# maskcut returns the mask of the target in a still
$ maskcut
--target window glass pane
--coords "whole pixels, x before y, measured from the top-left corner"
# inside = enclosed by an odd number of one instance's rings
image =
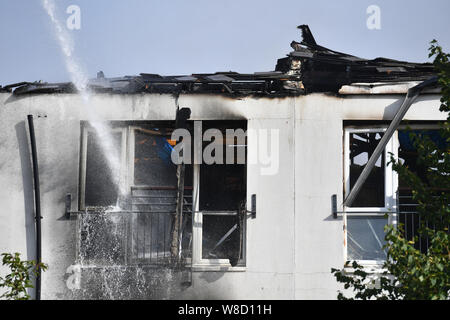
[[[109,163],[107,157],[112,157],[116,163],[120,161],[122,132],[115,132],[111,133],[111,137],[113,148],[108,155],[105,155],[99,141],[98,135],[94,131],[90,131],[87,135],[86,175],[85,188],[85,206],[108,206],[116,204],[118,195],[118,187],[117,183],[119,180],[120,172],[111,172]]]
[[[219,210],[237,210],[241,201],[245,200],[246,196],[246,165],[214,165],[201,165],[200,170],[200,210],[206,210],[210,211]]]
[[[172,148],[167,139],[171,137],[148,133],[140,130],[135,130],[135,148],[134,171],[134,181],[135,185],[166,186],[177,187],[176,166],[171,160],[171,154]]]
[[[386,260],[386,253],[382,248],[385,243],[384,236],[385,238],[384,227],[387,223],[387,218],[381,217],[349,217],[347,219],[347,226],[348,260]]]
[[[350,133],[350,166],[349,170],[350,176],[350,190],[352,189],[357,180],[382,137],[383,132],[366,132],[362,133]],[[385,207],[385,157],[384,152],[377,161],[375,165],[354,201],[351,207]]]
[[[426,179],[426,169],[422,163],[418,163],[418,154],[416,149],[414,145],[414,140],[410,138],[412,133],[425,139],[429,139],[439,148],[445,148],[447,143],[444,137],[442,137],[440,131],[436,129],[432,130],[398,130],[399,148],[399,159],[404,162],[402,163],[406,166],[413,172],[418,175],[422,179]],[[402,177],[400,175],[399,184],[400,189],[408,188],[405,182],[401,179]]]
[[[237,259],[237,257],[242,257],[241,243],[240,238],[240,232],[238,226],[238,219],[236,215],[232,216],[225,216],[209,215],[203,214],[203,228],[202,251],[202,258],[207,259],[230,259],[230,262]]]

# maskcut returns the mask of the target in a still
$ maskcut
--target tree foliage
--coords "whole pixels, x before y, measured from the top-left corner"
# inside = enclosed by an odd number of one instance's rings
[[[404,237],[402,224],[396,228],[391,225],[385,226],[385,234],[387,257],[381,274],[372,274],[355,262],[347,262],[345,267],[351,267],[353,271],[349,273],[344,270],[335,269],[331,270],[337,281],[344,284],[344,288],[353,290],[353,298],[347,298],[342,292],[338,292],[338,299],[406,299],[411,300],[418,299],[423,300],[450,299],[450,243],[448,226],[450,225],[450,142],[450,71],[449,54],[443,52],[437,41],[433,40],[429,49],[429,57],[434,57],[434,65],[438,73],[438,82],[442,92],[440,110],[447,113],[447,119],[441,126],[440,133],[445,145],[438,145],[427,136],[416,133],[410,131],[410,137],[418,154],[418,163],[424,170],[425,174],[420,176],[408,167],[392,157],[390,163],[403,181],[411,188],[413,200],[418,204],[417,210],[421,218],[418,234],[410,242]],[[426,253],[422,253],[413,246],[419,240],[419,236],[428,238],[430,244]]]
[[[40,271],[44,271],[47,269],[47,265],[43,263],[37,263],[34,261],[21,260],[20,253],[16,253],[12,254],[8,253],[2,253],[2,264],[10,268],[10,273],[4,277],[0,277],[0,288],[4,288],[5,292],[0,297],[1,298],[9,300],[29,300],[30,296],[27,292],[27,288],[33,288],[32,281],[32,276],[37,276]]]

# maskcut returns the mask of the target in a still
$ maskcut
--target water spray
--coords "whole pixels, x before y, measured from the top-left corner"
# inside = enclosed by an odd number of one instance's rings
[[[95,112],[92,107],[91,95],[88,84],[89,82],[87,74],[75,57],[74,52],[75,46],[72,38],[64,26],[57,17],[55,0],[42,0],[42,5],[51,20],[54,30],[55,36],[57,40],[64,57],[65,66],[70,76],[72,82],[81,96],[83,109],[87,116],[89,124],[95,131],[99,139],[98,139],[101,150],[107,160],[107,164],[112,174],[113,183],[117,186],[119,196],[116,206],[113,210],[117,211],[120,210],[120,205],[121,199],[125,199],[127,194],[126,190],[120,180],[121,165],[119,156],[113,156],[117,153],[114,146],[110,129],[100,118]]]

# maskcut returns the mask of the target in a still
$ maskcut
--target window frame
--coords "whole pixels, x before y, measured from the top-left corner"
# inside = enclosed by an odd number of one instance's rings
[[[382,129],[386,131],[388,124],[381,124],[379,125],[348,125],[344,127],[344,183],[346,194],[348,194],[349,186],[349,176],[347,173],[349,169],[349,133],[354,132],[366,132],[370,130],[376,131]],[[439,130],[440,126],[439,125],[440,121],[433,121],[433,123],[413,123],[409,125],[405,124],[400,124],[386,147],[385,154],[390,144],[391,144],[391,151],[398,162],[399,158],[399,154],[400,142],[398,136],[398,132],[410,129],[411,130]],[[365,210],[368,210],[372,208],[350,208],[344,206],[343,210],[344,236],[344,246],[343,251],[344,261],[348,261],[347,256],[347,245],[348,241],[347,230],[347,216],[382,216],[385,214],[381,212],[375,214],[373,213],[361,213]],[[399,223],[399,218],[397,212],[398,207],[397,194],[399,185],[398,174],[394,171],[393,171],[391,166],[387,166],[392,173],[393,204],[388,219],[388,224],[391,224],[395,226]],[[375,267],[376,272],[380,271],[385,260],[354,260],[365,267],[370,271],[370,267]]]
[[[236,266],[231,266],[229,259],[207,259],[203,258],[203,215],[216,215],[229,216],[235,214],[234,211],[216,210],[218,211],[207,211],[199,209],[200,201],[200,176],[201,164],[194,164],[193,168],[193,230],[192,269],[199,271],[214,271],[218,270],[223,271],[246,271],[246,249],[247,227],[247,219],[244,219],[243,228],[242,258],[240,258]]]
[[[203,215],[231,215],[232,211],[199,211],[200,179],[200,164],[193,164],[193,188],[192,193],[193,197],[192,206],[192,257],[186,259],[186,264],[192,266],[193,270],[202,271],[246,271],[246,255],[247,219],[244,219],[243,230],[242,258],[238,262],[236,266],[232,267],[228,259],[206,259],[202,258],[202,253]],[[117,127],[111,128],[113,132],[122,132],[121,151],[121,174],[120,176],[121,186],[129,192],[132,187],[148,185],[135,185],[134,180],[135,133],[135,130],[140,128],[147,123],[140,124],[135,122],[120,123]],[[88,133],[96,130],[86,123],[82,123],[81,128],[80,167],[79,172],[79,211],[86,210],[93,207],[85,207],[86,178]],[[247,199],[248,190],[245,196]]]
[[[95,129],[88,124],[84,122],[81,129],[81,143],[80,158],[79,181],[79,211],[92,209],[92,206],[87,206],[86,208],[85,201],[86,179],[87,160],[87,156],[88,134],[91,132],[95,132]],[[111,132],[122,132],[121,141],[121,151],[120,158],[121,156],[120,179],[120,188],[127,186],[127,177],[126,170],[127,163],[126,159],[127,155],[127,144],[128,136],[126,132],[126,127],[118,127],[112,128]]]
[[[344,256],[344,261],[356,261],[358,264],[369,267],[369,266],[380,267],[384,264],[385,260],[349,260],[348,255],[348,233],[347,229],[348,225],[347,217],[367,217],[384,218],[386,213],[390,213],[387,218],[387,224],[397,225],[397,200],[398,176],[389,163],[390,153],[392,153],[395,159],[398,160],[398,132],[396,130],[386,146],[383,153],[385,158],[384,183],[385,193],[384,207],[353,207],[343,206],[343,213],[344,235],[344,246],[343,250]],[[350,189],[350,134],[355,133],[386,132],[387,126],[382,126],[344,127],[344,199],[348,196]]]

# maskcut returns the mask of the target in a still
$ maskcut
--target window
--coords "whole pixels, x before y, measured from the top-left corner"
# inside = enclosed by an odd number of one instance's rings
[[[82,127],[80,178],[80,209],[89,212],[99,212],[109,208],[105,215],[79,214],[80,244],[80,254],[85,262],[113,264],[163,264],[170,263],[174,224],[178,193],[178,166],[171,161],[171,154],[174,142],[170,138],[175,124],[171,120],[151,123],[129,123],[119,122],[110,124],[108,137],[109,141],[107,149],[101,142],[105,137],[98,134],[95,129],[84,123]],[[232,266],[245,264],[245,220],[238,212],[239,207],[246,198],[246,163],[226,164],[225,158],[231,152],[236,159],[239,148],[246,150],[246,143],[240,143],[223,139],[221,143],[223,150],[224,164],[185,164],[181,252],[182,259],[203,266]],[[246,121],[203,121],[203,132],[210,128],[217,128],[225,135],[226,129],[238,128],[246,130]]]
[[[177,201],[177,167],[171,160],[172,147],[170,143],[170,139],[173,128],[160,125],[158,127],[146,126],[129,126],[129,180],[130,198],[129,203],[132,216],[131,221],[130,238],[131,246],[129,255],[132,262],[143,264],[154,264],[169,263],[171,256],[171,245],[172,233]],[[185,188],[193,184],[185,181]]]
[[[348,245],[347,258],[350,260],[377,261],[383,261],[386,257],[384,250],[382,248],[385,244],[384,235],[384,228],[387,223],[387,219],[384,217],[370,216],[347,216],[347,237]]]
[[[105,146],[99,143],[100,139],[104,138],[93,128],[84,124],[82,132],[82,141],[81,145],[82,151],[81,168],[80,195],[80,209],[86,209],[84,208],[115,206],[119,195],[120,184],[123,183],[122,179],[123,171],[122,160],[125,150],[126,132],[121,128],[110,128],[108,133],[109,145],[108,152],[105,152]],[[115,170],[110,170],[111,166],[115,166]],[[104,153],[108,153],[107,157]]]
[[[399,158],[411,171],[419,176],[422,180],[426,180],[426,168],[418,160],[418,154],[410,135],[412,133],[423,137],[427,137],[437,145],[442,148],[446,147],[446,143],[436,126],[413,126],[412,130],[408,130],[402,129],[398,131],[399,147]],[[412,191],[410,186],[403,179],[399,179],[398,197],[399,199],[399,209],[398,222],[403,225],[404,231],[404,235],[407,240],[413,240],[418,233],[418,229],[421,221],[421,216],[417,211],[417,204],[412,198]],[[427,252],[429,245],[429,238],[420,236],[414,244],[415,248],[423,253]],[[433,226],[427,225],[431,228]]]
[[[171,149],[170,138],[174,122],[164,122],[130,125],[119,122],[101,125],[101,135],[98,127],[94,128],[83,122],[82,127],[82,140],[80,180],[80,209],[90,213],[79,216],[80,244],[80,257],[84,262],[100,264],[166,264],[170,258],[171,233],[173,228],[173,220],[177,199],[177,168],[172,162],[170,157]],[[186,193],[192,191],[192,182],[185,178]],[[188,217],[190,208],[186,205],[185,212]],[[104,212],[107,207],[106,214],[92,214],[92,212]]]
[[[386,253],[383,248],[384,244],[384,226],[388,223],[392,223],[396,216],[392,214],[390,219],[384,215],[388,212],[396,212],[396,175],[391,166],[387,164],[389,160],[389,151],[396,155],[395,144],[396,134],[388,144],[351,206],[344,208],[344,219],[346,234],[346,260],[356,260],[364,264],[380,264],[386,259]],[[386,128],[346,128],[345,133],[345,192],[345,197],[354,185],[382,137]]]
[[[378,143],[381,139],[383,135],[383,131],[361,132],[354,131],[349,133],[349,145],[350,149],[349,160],[349,179],[350,183],[349,190],[351,190],[365,167],[369,159],[372,155]],[[373,169],[361,189],[357,197],[353,202],[352,207],[385,207],[385,191],[386,155],[383,153],[377,161]]]
[[[417,153],[410,135],[412,133],[425,136],[441,147],[445,146],[445,140],[441,137],[437,124],[413,124],[408,127],[401,125],[387,144],[386,148],[351,207],[344,207],[344,219],[346,234],[346,246],[345,250],[346,260],[356,260],[363,264],[380,264],[385,260],[386,255],[382,248],[384,244],[384,227],[387,223],[402,224],[404,229],[404,236],[411,241],[417,233],[421,218],[416,209],[417,205],[413,200],[411,189],[406,182],[398,178],[396,173],[388,163],[390,152],[413,172],[423,179],[425,176],[425,169],[418,160]],[[353,186],[382,136],[386,128],[355,128],[347,127],[344,134],[345,152],[344,166],[345,182],[345,196]],[[415,248],[426,254],[429,243],[427,238],[421,237],[414,244]],[[390,213],[387,219],[384,213]]]
[[[229,139],[226,135],[226,129],[239,129],[246,130],[246,121],[203,121],[203,132],[211,128],[219,129],[224,138],[221,143],[223,149],[221,163],[194,165],[194,194],[199,196],[194,202],[195,210],[194,223],[199,226],[194,237],[194,260],[194,265],[198,267],[207,266],[245,266],[245,238],[246,218],[239,213],[240,204],[246,201],[246,162],[239,161],[237,152],[246,152],[246,142]],[[232,155],[232,164],[227,164],[226,155]],[[202,145],[207,147],[208,142]]]

